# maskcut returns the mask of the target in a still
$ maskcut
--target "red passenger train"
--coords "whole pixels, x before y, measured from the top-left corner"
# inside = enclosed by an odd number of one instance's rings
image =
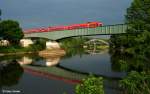
[[[25,30],[24,29],[24,33],[32,33],[45,32],[59,31],[66,30],[80,29],[83,28],[94,28],[104,25],[100,22],[88,22],[86,23],[78,24],[74,24],[66,26],[54,26],[50,27],[36,28]]]

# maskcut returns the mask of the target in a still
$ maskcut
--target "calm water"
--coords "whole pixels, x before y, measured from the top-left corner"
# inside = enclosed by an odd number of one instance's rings
[[[5,94],[4,91],[7,90],[11,91],[15,90],[20,92],[22,92],[18,94],[62,94],[66,92],[68,93],[66,94],[75,94],[75,85],[81,82],[80,81],[80,80],[88,76],[87,74],[95,74],[95,75],[104,77],[104,88],[105,94],[121,94],[117,92],[121,92],[118,88],[117,82],[118,80],[126,75],[126,73],[121,71],[117,71],[112,68],[112,65],[110,56],[107,51],[99,51],[101,52],[93,53],[82,52],[79,54],[69,55],[67,54],[66,56],[62,57],[56,56],[58,57],[41,57],[37,55],[32,55],[12,56],[6,56],[0,57],[1,58],[0,63],[5,67],[0,67],[1,71],[0,87],[1,91]],[[74,49],[74,53],[78,52],[78,49]],[[5,64],[9,64],[6,67]]]
[[[72,57],[68,59],[63,59],[61,60],[59,65],[62,67],[66,67],[64,68],[69,69],[76,71],[85,73],[89,73],[93,74],[100,75],[107,77],[114,78],[120,78],[126,75],[124,74],[126,73],[121,72],[113,71],[112,66],[112,64],[110,60],[110,55],[108,53],[104,53],[102,54],[83,54],[82,56],[78,55]]]

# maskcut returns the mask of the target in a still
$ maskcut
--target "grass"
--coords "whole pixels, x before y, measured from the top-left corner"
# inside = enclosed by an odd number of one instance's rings
[[[41,50],[43,49],[39,46],[41,45],[31,45],[28,47],[14,46],[5,46],[7,47],[1,46],[0,49],[0,53],[4,53],[2,54],[8,53],[12,53],[25,52],[36,52]]]

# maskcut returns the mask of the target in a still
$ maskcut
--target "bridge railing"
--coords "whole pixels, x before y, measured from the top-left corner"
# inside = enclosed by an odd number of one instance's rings
[[[50,39],[55,40],[68,37],[79,36],[95,35],[106,35],[115,34],[119,34],[126,33],[126,31],[128,28],[128,26],[124,24],[117,24],[119,25],[114,25],[102,26],[95,28],[84,28],[80,29],[68,30],[61,31],[47,32],[43,32],[35,33],[25,34],[25,37],[41,37]]]

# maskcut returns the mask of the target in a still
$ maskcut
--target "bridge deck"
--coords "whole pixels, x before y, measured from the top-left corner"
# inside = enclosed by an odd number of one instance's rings
[[[95,28],[86,28],[82,29],[66,30],[62,31],[46,32],[41,32],[35,33],[25,34],[25,37],[39,37],[46,38],[50,39],[55,40],[68,37],[78,36],[82,36],[97,35],[104,35],[119,34],[126,33],[126,31],[128,27],[127,25],[123,24],[119,24],[117,25],[113,25],[103,26]]]

